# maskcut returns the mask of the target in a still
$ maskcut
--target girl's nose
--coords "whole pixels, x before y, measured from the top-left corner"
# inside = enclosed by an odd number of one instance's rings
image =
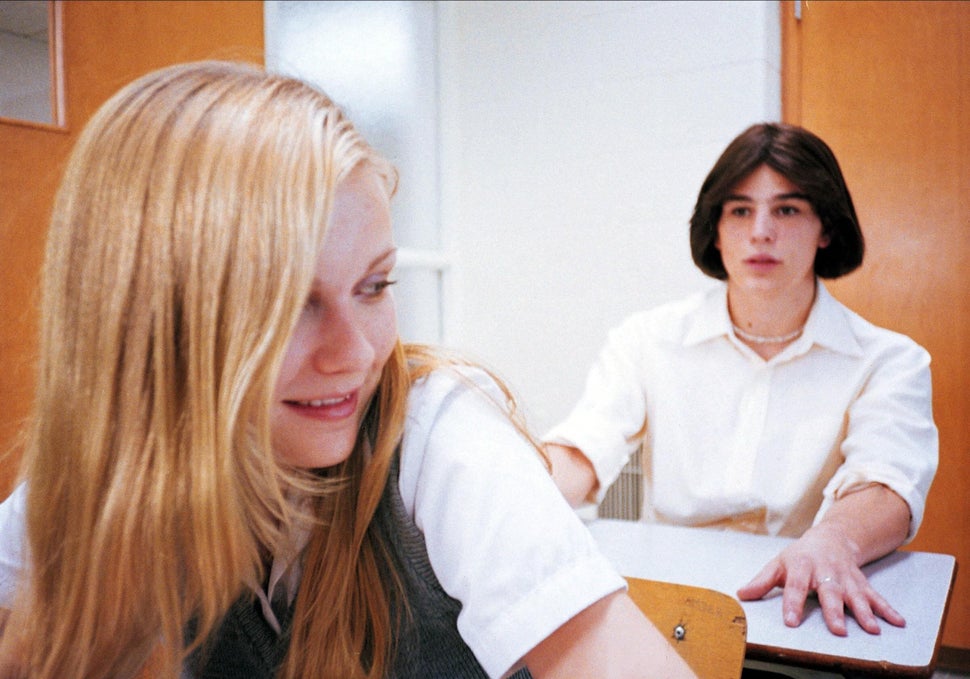
[[[334,310],[322,319],[320,325],[320,340],[313,358],[314,368],[322,373],[352,372],[367,369],[374,360],[375,352],[366,332],[366,328],[362,321],[349,310]]]

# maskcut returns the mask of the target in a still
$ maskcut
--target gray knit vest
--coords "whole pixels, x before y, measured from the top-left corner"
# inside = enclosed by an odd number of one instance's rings
[[[464,679],[483,678],[488,676],[458,633],[457,618],[462,604],[446,594],[437,579],[429,561],[423,536],[406,511],[398,486],[399,463],[395,457],[382,499],[375,517],[375,526],[383,535],[395,561],[395,566],[404,586],[406,603],[403,611],[392,608],[392,621],[399,612],[401,623],[395,638],[395,647],[388,679]],[[258,604],[250,594],[236,602],[203,651],[196,653],[187,662],[186,675],[199,679],[272,679],[284,659],[289,641],[293,609],[277,612],[283,632],[278,637],[263,617]],[[524,669],[514,675],[512,679],[528,679],[532,676]]]

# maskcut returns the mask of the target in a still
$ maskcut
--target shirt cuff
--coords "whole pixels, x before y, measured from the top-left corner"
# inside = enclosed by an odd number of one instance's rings
[[[855,470],[840,470],[831,480],[825,490],[822,504],[813,523],[818,524],[835,501],[871,485],[883,485],[899,495],[910,509],[910,524],[905,543],[910,542],[915,536],[922,521],[925,504],[925,499],[919,492],[913,483],[896,469],[889,467],[879,469]]]
[[[463,629],[459,619],[459,631],[476,655],[489,677],[500,677],[524,656],[570,619],[607,595],[625,589],[626,582],[600,553],[593,553],[570,564],[539,584],[530,592],[513,604],[500,619],[483,629]]]

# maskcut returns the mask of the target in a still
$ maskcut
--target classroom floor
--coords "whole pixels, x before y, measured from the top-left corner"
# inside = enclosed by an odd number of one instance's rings
[[[803,669],[785,668],[756,661],[746,660],[742,679],[844,679],[842,675]],[[932,679],[970,679],[970,672],[945,669],[939,669],[932,674]]]
[[[826,679],[838,679],[840,675],[825,673],[819,673],[803,670],[794,672],[790,671],[783,674],[771,671],[760,672],[746,668],[744,673],[741,679],[819,679],[824,677]],[[932,679],[970,679],[970,674],[945,670],[938,670],[932,675]]]
[[[932,676],[932,679],[970,679],[970,651],[963,649],[959,649],[944,647],[939,650],[938,663],[940,666]]]

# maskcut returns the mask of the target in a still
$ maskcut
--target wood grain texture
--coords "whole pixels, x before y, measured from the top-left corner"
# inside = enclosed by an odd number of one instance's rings
[[[0,497],[5,496],[13,482],[19,457],[18,434],[31,406],[38,312],[36,290],[46,231],[54,195],[69,151],[87,119],[117,89],[146,72],[178,62],[219,58],[264,63],[263,2],[249,1],[66,2],[61,5],[62,31],[60,38],[64,63],[66,123],[63,129],[0,120],[0,319],[0,398],[4,405],[0,415]]]
[[[739,602],[728,595],[709,589],[643,579],[628,577],[629,595],[652,623],[670,640],[674,647],[700,679],[736,679],[740,676],[745,654],[747,626],[744,612]]]

